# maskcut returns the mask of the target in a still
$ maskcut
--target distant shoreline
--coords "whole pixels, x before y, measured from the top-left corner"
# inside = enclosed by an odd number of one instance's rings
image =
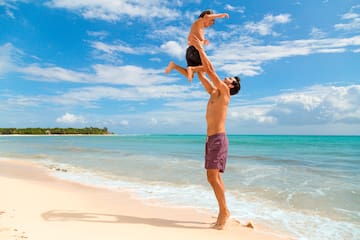
[[[53,137],[60,136],[117,136],[117,134],[111,133],[107,134],[0,134],[0,138],[2,136],[6,137],[13,136],[19,136],[24,137],[29,136],[55,136]]]
[[[0,128],[0,135],[16,135],[21,136],[32,135],[30,136],[39,135],[44,135],[48,136],[53,135],[57,136],[66,135],[72,135],[76,136],[81,135],[111,135],[114,133],[109,132],[107,128],[106,127],[102,128],[87,127],[83,128]]]
[[[137,133],[130,134],[130,133],[116,133],[94,134],[4,134],[0,132],[0,137],[3,136],[118,136],[122,137],[127,136],[177,136],[206,136],[206,134],[194,134],[190,133],[186,134],[177,134],[161,133],[149,134],[145,133],[141,134]],[[228,134],[229,137],[239,136],[246,137],[246,136],[251,137],[272,137],[276,136],[281,137],[360,137],[360,135],[317,135],[297,134]]]

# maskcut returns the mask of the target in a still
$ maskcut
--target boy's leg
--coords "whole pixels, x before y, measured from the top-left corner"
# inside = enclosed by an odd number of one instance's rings
[[[204,68],[202,67],[204,66],[190,66],[186,69],[178,65],[172,61],[168,63],[168,65],[166,69],[165,68],[165,73],[167,74],[171,72],[174,68],[176,70],[183,75],[188,78],[189,81],[191,81],[193,77],[195,72],[202,72]],[[190,78],[189,76],[190,73]]]
[[[186,77],[188,76],[187,73],[187,69],[184,68],[178,65],[172,61],[170,62],[169,63],[166,69],[165,68],[165,73],[167,74],[174,69],[176,70]]]

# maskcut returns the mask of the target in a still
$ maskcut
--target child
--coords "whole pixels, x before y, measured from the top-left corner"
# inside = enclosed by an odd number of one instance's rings
[[[214,14],[212,10],[206,10],[201,13],[196,21],[192,25],[188,37],[188,44],[189,46],[186,51],[187,71],[178,71],[183,75],[188,78],[189,81],[192,81],[193,76],[194,72],[200,72],[204,70],[202,64],[198,49],[193,46],[193,40],[199,40],[202,45],[208,45],[209,41],[205,38],[204,33],[204,29],[213,25],[216,18],[225,18],[223,17],[229,18],[229,15],[226,13],[218,14]],[[165,71],[166,75],[177,66],[171,61]]]

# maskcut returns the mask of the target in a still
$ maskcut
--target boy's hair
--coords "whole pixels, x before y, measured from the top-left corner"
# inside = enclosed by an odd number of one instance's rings
[[[239,92],[241,88],[240,79],[238,76],[234,76],[236,77],[232,77],[236,80],[234,81],[233,81],[232,85],[235,87],[231,88],[230,89],[230,95],[234,95],[238,93]]]
[[[213,14],[213,11],[211,10],[206,10],[204,11],[200,14],[198,18],[202,18],[206,15]]]

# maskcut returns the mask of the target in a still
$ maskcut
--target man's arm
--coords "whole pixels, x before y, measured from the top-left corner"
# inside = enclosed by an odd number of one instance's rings
[[[213,66],[205,52],[203,48],[200,44],[200,41],[197,39],[195,39],[191,42],[195,45],[194,46],[199,52],[202,63],[203,66],[205,71],[208,75],[211,80],[217,89],[218,88],[221,92],[225,92],[229,93],[229,89],[225,83],[219,78]]]
[[[204,72],[198,72],[198,77],[200,81],[204,87],[206,91],[210,94],[215,90],[214,86],[212,85],[206,77]]]

